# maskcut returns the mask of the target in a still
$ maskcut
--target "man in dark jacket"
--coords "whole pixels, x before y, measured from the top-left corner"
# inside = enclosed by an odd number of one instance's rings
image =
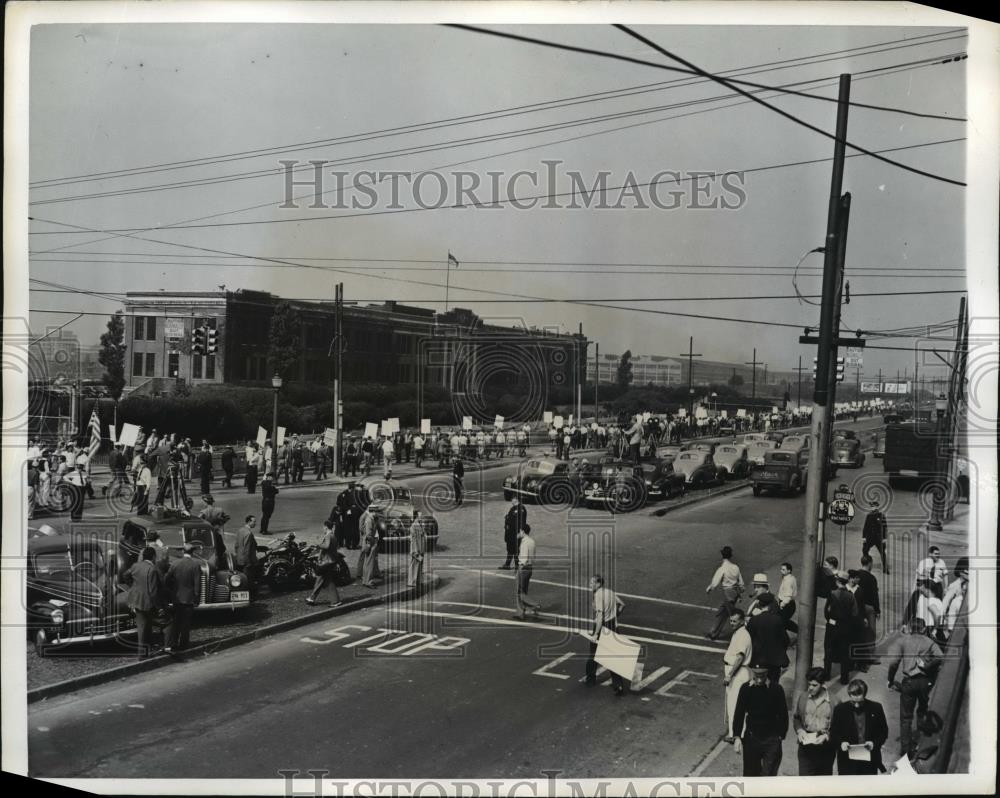
[[[832,664],[839,661],[841,670],[840,679],[842,684],[848,684],[851,667],[851,657],[850,648],[852,641],[852,633],[860,614],[854,595],[847,590],[848,574],[843,571],[836,571],[836,586],[827,599],[824,614],[827,621],[824,640],[824,671],[828,680],[832,677]]]
[[[129,606],[134,613],[137,631],[138,658],[142,659],[148,656],[151,641],[154,615],[164,606],[163,576],[155,565],[157,553],[153,547],[146,546],[142,551],[139,559],[127,572],[125,581],[130,585],[127,598]]]
[[[881,749],[888,737],[888,727],[883,707],[878,703],[867,699],[867,687],[864,681],[857,679],[850,681],[847,689],[848,699],[834,708],[831,724],[831,741],[837,751],[838,773],[842,775],[875,775],[886,770],[882,761]],[[863,745],[869,753],[870,761],[850,758],[851,745]]]
[[[743,776],[777,776],[782,756],[782,741],[787,733],[789,720],[787,704],[783,689],[776,683],[766,684],[767,668],[759,666],[752,668],[753,680],[740,687],[733,721],[734,749],[743,755]]]
[[[889,571],[886,548],[886,540],[888,531],[886,518],[879,508],[878,500],[872,500],[872,509],[866,517],[862,534],[863,538],[862,555],[867,556],[872,547],[877,548],[880,553],[884,573],[888,575]]]
[[[174,560],[171,564],[166,577],[166,585],[173,598],[173,616],[166,630],[167,644],[164,650],[168,653],[186,648],[188,644],[193,611],[199,600],[202,569],[200,563],[193,558],[194,544],[185,542],[183,556],[179,559]]]
[[[773,594],[768,592],[760,595],[757,601],[758,613],[749,619],[746,625],[752,641],[751,667],[757,666],[766,668],[769,680],[772,685],[778,685],[782,669],[788,667],[789,661],[787,654],[788,638],[784,621],[777,609],[777,604]]]
[[[109,467],[111,474],[111,479],[108,485],[102,488],[102,494],[106,495],[109,489],[123,486],[127,484],[125,472],[126,468],[126,463],[122,444],[117,443],[109,456]]]
[[[517,565],[518,539],[519,534],[527,522],[527,514],[526,509],[515,495],[512,500],[511,506],[505,516],[504,523],[504,539],[506,547],[506,559],[500,569],[509,570],[513,559],[515,569]]]
[[[461,457],[456,457],[454,461],[453,470],[453,484],[455,500],[455,505],[460,507],[463,501],[464,466]]]
[[[209,493],[212,479],[212,454],[209,446],[206,442],[197,456],[196,462],[200,481],[201,494],[205,494]]]
[[[221,463],[225,476],[223,482],[224,487],[232,488],[232,479],[234,471],[235,461],[235,453],[232,445],[227,445],[224,450],[221,456]]]
[[[261,486],[262,499],[260,532],[264,535],[270,534],[269,529],[269,522],[275,508],[275,498],[279,491],[274,481],[274,475],[271,473],[266,473]]]

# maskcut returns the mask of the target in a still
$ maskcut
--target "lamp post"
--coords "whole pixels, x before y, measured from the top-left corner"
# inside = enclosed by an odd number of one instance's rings
[[[275,462],[278,442],[277,427],[278,394],[283,382],[281,377],[276,373],[272,379],[272,386],[274,390],[273,410],[272,439],[271,471],[275,471]]]

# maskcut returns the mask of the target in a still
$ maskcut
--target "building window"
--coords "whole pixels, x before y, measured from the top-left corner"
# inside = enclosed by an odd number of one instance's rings
[[[215,355],[209,355],[205,357],[205,379],[215,379]]]
[[[174,378],[179,377],[179,353],[175,352],[170,352],[168,358],[168,376]]]
[[[134,340],[143,340],[145,337],[145,317],[141,316],[135,316],[133,320],[134,326]]]
[[[146,318],[146,339],[151,341],[156,340],[156,316],[151,316]]]
[[[143,374],[143,353],[133,353],[133,366],[132,375],[136,377],[141,377]]]
[[[202,361],[203,359],[201,355],[193,355],[192,360],[192,379],[202,379]]]
[[[155,376],[155,353],[146,353],[145,358],[145,376],[150,377]]]

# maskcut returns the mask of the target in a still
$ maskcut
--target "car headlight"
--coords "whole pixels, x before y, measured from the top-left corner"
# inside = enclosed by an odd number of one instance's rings
[[[235,573],[230,575],[228,580],[229,586],[234,588],[242,586],[245,578],[243,574]]]
[[[647,486],[651,486],[652,485],[652,481],[650,480],[646,480],[645,483]]]
[[[60,609],[55,609],[51,614],[50,618],[52,623],[56,625],[62,625],[65,619],[63,611]]]

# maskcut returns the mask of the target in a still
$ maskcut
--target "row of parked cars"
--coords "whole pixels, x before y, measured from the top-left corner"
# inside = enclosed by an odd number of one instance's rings
[[[749,445],[758,451],[752,458],[753,464],[749,473],[754,496],[761,496],[764,492],[793,494],[806,491],[810,453],[810,438],[805,435],[784,435],[779,432],[774,432],[775,439],[754,440]],[[839,467],[861,468],[865,462],[865,455],[861,447],[861,442],[851,430],[836,430],[831,445],[829,458],[826,465],[828,478],[834,477]]]

